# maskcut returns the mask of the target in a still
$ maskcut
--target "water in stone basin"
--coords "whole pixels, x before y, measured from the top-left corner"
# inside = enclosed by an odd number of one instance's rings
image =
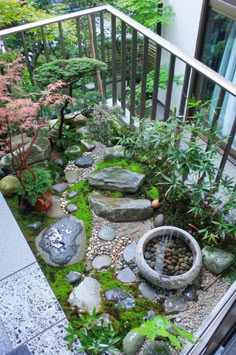
[[[178,238],[178,236],[173,236],[171,234],[167,235],[163,235],[162,237],[157,237],[148,242],[144,252],[144,257],[146,262],[149,266],[160,274],[170,276],[175,276],[183,274],[191,268],[193,260],[192,253],[185,242]]]

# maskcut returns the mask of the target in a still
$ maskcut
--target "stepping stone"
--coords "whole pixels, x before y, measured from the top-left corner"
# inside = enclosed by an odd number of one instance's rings
[[[52,224],[41,232],[36,239],[36,245],[37,249],[45,262],[50,265],[54,266],[71,265],[80,262],[84,258],[86,247],[86,238],[84,225],[82,220],[77,219],[76,217],[67,215],[63,217],[56,222]]]
[[[66,208],[65,208],[68,213],[72,213],[78,210],[78,208],[75,204],[71,203],[67,204]]]
[[[84,155],[82,155],[82,156],[74,161],[75,165],[82,168],[87,168],[93,165],[94,161],[92,157]]]
[[[135,260],[136,254],[136,246],[137,246],[135,242],[131,242],[133,243],[127,245],[124,250],[123,253],[123,257],[125,262],[129,264],[131,262]]]
[[[86,277],[79,285],[74,288],[69,297],[68,302],[69,302],[71,306],[75,306],[81,309],[90,313],[92,313],[92,312],[95,307],[97,312],[100,310],[101,306],[101,299],[100,294],[101,286],[99,282],[95,279],[90,277]]]
[[[55,192],[62,193],[68,188],[68,184],[66,183],[60,183],[53,185],[52,188]]]
[[[145,338],[145,336],[141,334],[131,331],[126,334],[126,335],[123,339],[123,351],[125,355],[136,355],[144,342]]]
[[[131,283],[136,281],[136,277],[132,270],[128,267],[125,268],[120,271],[119,272],[117,276],[117,279],[124,283]]]
[[[136,193],[143,182],[145,178],[145,175],[129,171],[118,166],[114,166],[116,167],[111,167],[105,168],[101,170],[97,170],[91,173],[88,177],[89,185],[100,189],[109,190],[113,190],[123,192],[132,193]]]
[[[68,198],[70,199],[74,197],[78,194],[78,191],[73,191],[75,190],[68,192],[67,197]]]
[[[154,300],[157,296],[157,294],[154,289],[145,282],[142,282],[139,286],[139,290],[140,290],[143,296],[151,300]]]
[[[37,221],[27,224],[27,227],[32,229],[33,230],[37,230],[42,224],[42,222],[40,221]]]
[[[84,147],[87,152],[89,152],[95,149],[96,147],[95,143],[89,140],[81,140],[81,142],[80,142],[83,147]]]
[[[228,268],[233,264],[235,259],[233,254],[225,251],[221,249],[209,246],[207,246],[202,249],[203,262],[203,266],[212,273],[219,274],[226,270]]]
[[[72,285],[73,284],[77,282],[81,281],[82,277],[82,274],[80,272],[74,271],[70,271],[65,277],[65,279],[69,281]]]
[[[94,192],[89,196],[89,201],[90,207],[94,210],[95,214],[108,220],[114,222],[122,222],[139,221],[144,220],[151,217],[153,212],[150,201],[146,199],[121,198],[104,196],[98,193]]]
[[[66,171],[65,175],[65,179],[69,184],[73,184],[79,180],[79,175],[77,170],[69,170],[71,171]]]
[[[122,289],[118,287],[114,287],[114,288],[109,289],[105,291],[104,296],[105,299],[108,300],[112,300],[110,301],[117,300],[123,300],[131,296],[126,292],[122,290]]]
[[[112,259],[109,255],[105,255],[105,254],[103,255],[99,255],[94,258],[92,262],[92,267],[97,270],[103,269],[104,268],[108,268],[112,263]]]
[[[182,312],[188,309],[188,303],[185,297],[183,296],[170,296],[169,298],[168,296],[164,302],[164,307],[165,311],[167,314],[179,312]]]
[[[124,309],[130,309],[135,307],[135,300],[131,297],[129,297],[127,298],[123,300],[122,300],[116,304],[116,307]]]
[[[52,206],[46,211],[46,215],[49,217],[54,218],[60,218],[64,216],[65,214],[60,205],[60,200],[57,196],[53,196],[52,199]]]
[[[101,229],[98,233],[98,237],[102,240],[107,241],[111,241],[115,239],[115,229],[113,227],[106,225],[101,228]]]

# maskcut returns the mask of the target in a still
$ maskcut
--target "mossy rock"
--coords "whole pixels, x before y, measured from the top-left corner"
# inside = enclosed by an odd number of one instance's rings
[[[70,147],[65,150],[65,154],[67,158],[73,160],[77,158],[81,155],[81,150],[80,146],[76,145],[74,145]]]

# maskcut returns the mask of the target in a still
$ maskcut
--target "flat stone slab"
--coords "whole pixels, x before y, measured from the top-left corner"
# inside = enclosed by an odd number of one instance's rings
[[[60,218],[64,216],[65,214],[60,205],[60,201],[59,197],[55,196],[53,196],[52,199],[52,205],[46,212],[47,216],[49,217],[56,218]]]
[[[105,218],[110,221],[117,222],[124,222],[137,221],[144,220],[151,217],[153,213],[153,210],[151,206],[151,202],[149,200],[145,199],[121,198],[104,196],[98,193],[94,192],[89,196],[89,202],[90,206],[98,216]]]
[[[98,237],[102,240],[107,241],[111,241],[115,239],[115,229],[113,227],[106,225],[102,227],[98,233]]]
[[[93,141],[89,140],[81,140],[80,144],[81,142],[81,144],[85,149],[85,150],[89,152],[95,149],[96,147],[96,145]]]
[[[123,253],[123,257],[125,262],[128,263],[129,263],[135,260],[136,254],[136,248],[137,244],[135,242],[131,242],[133,243],[127,245],[124,250]]]
[[[97,270],[98,270],[102,269],[107,268],[112,264],[112,260],[111,256],[107,255],[103,254],[105,255],[99,255],[94,258],[92,262],[92,267]]]
[[[66,206],[66,210],[68,213],[72,213],[78,210],[78,208],[75,204],[71,203],[68,203]]]
[[[136,193],[143,182],[145,178],[145,174],[135,173],[117,166],[113,167],[110,167],[100,170],[92,172],[88,177],[89,185],[100,189],[109,190],[113,190],[123,192],[132,193]]]
[[[131,283],[136,281],[136,277],[133,271],[128,267],[125,268],[120,271],[119,272],[117,276],[117,279],[124,283]]]
[[[212,273],[219,274],[224,271],[231,266],[234,262],[234,255],[219,248],[211,247],[212,246],[207,246],[202,249],[203,261],[203,266]]]
[[[95,279],[90,277],[86,277],[78,286],[74,288],[69,297],[68,301],[71,305],[72,306],[76,306],[81,309],[90,313],[91,313],[94,307],[95,307],[97,311],[99,311],[101,306],[101,301],[100,292],[101,286],[99,282]]]
[[[82,220],[77,219],[76,217],[67,215],[63,217],[56,222],[45,229],[40,233],[36,239],[36,245],[37,249],[44,260],[47,264],[55,266],[70,265],[74,264],[82,260],[85,254],[86,245],[86,241],[85,228]]]
[[[89,156],[83,155],[82,156],[74,161],[74,164],[79,167],[82,168],[87,168],[93,165],[94,163],[94,162],[93,158],[88,155]]]

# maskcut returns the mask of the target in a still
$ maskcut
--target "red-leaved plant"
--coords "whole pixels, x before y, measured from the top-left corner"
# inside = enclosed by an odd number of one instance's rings
[[[22,77],[21,73],[24,66],[21,57],[10,63],[0,62],[0,152],[10,153],[12,166],[14,172],[19,181],[20,185],[24,188],[24,180],[25,170],[29,171],[35,181],[36,178],[33,169],[27,164],[27,159],[38,136],[41,127],[45,125],[45,120],[39,114],[42,106],[58,106],[62,107],[69,102],[73,102],[73,99],[69,96],[59,93],[59,90],[66,86],[66,82],[60,81],[49,85],[45,90],[38,93],[34,93],[25,95],[21,85],[22,81]],[[12,139],[15,134],[20,134],[21,138],[21,142],[16,149],[16,154],[12,143]],[[29,134],[31,139],[26,149],[24,138],[25,133]]]

